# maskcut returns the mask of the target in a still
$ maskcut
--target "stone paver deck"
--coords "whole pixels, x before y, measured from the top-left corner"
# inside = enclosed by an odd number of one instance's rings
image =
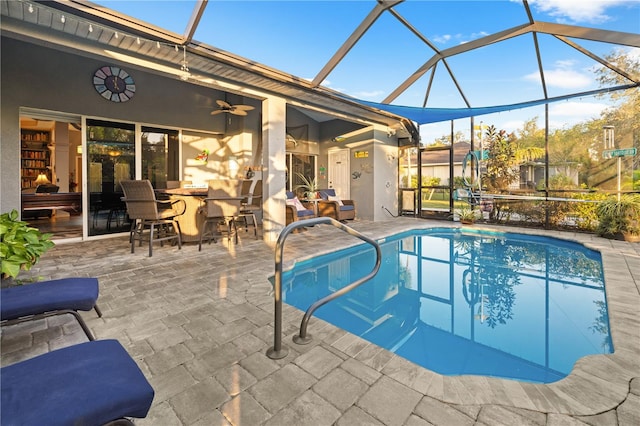
[[[263,242],[253,239],[253,233],[243,234],[239,245],[228,247],[226,241],[204,246],[200,253],[195,245],[155,248],[151,259],[143,248],[131,255],[126,237],[60,244],[46,254],[28,275],[49,279],[76,276],[99,278],[101,319],[92,312],[82,314],[98,339],[117,338],[135,359],[157,392],[148,418],[135,421],[139,425],[495,425],[640,425],[640,245],[604,239],[588,234],[476,225],[476,227],[553,236],[578,241],[602,252],[614,354],[589,356],[579,360],[573,372],[561,381],[545,385],[474,376],[451,377],[433,373],[318,319],[311,320],[309,330],[315,338],[311,345],[299,346],[292,342],[303,314],[290,306],[284,306],[283,342],[290,352],[283,360],[271,360],[264,354],[273,344],[273,293],[267,278],[274,273],[274,249]],[[4,327],[1,338],[2,366],[87,339],[70,315]],[[286,263],[361,242],[329,226],[322,225],[288,237],[285,254]],[[410,218],[381,222],[356,221],[350,225],[373,239],[412,228],[458,226],[448,222],[433,222]]]

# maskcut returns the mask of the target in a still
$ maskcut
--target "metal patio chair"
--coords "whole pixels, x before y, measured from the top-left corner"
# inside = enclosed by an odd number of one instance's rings
[[[161,247],[165,241],[176,241],[180,250],[182,243],[180,226],[175,217],[183,214],[186,208],[184,201],[180,200],[157,200],[150,180],[129,180],[120,182],[124,195],[123,200],[126,204],[128,214],[132,223],[130,234],[131,252],[134,253],[136,240],[142,245],[142,241],[148,241],[149,247],[149,254],[151,258],[153,243],[160,242]]]

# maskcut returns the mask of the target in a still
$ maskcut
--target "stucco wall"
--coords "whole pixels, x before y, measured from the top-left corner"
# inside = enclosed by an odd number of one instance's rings
[[[395,140],[388,139],[384,129],[374,130],[361,124],[338,119],[319,122],[304,114],[290,108],[278,108],[279,117],[269,116],[272,122],[265,128],[263,104],[273,95],[265,93],[263,99],[245,97],[238,94],[225,96],[223,91],[192,84],[141,69],[133,65],[104,60],[87,54],[83,56],[3,37],[1,41],[0,60],[2,64],[0,102],[0,212],[20,208],[20,133],[19,116],[21,107],[85,117],[189,131],[217,133],[224,136],[231,149],[240,152],[239,157],[248,162],[239,165],[260,163],[260,151],[265,153],[262,163],[265,171],[270,167],[274,170],[263,176],[269,193],[274,196],[281,193],[275,186],[284,187],[284,160],[281,166],[274,163],[284,157],[284,127],[308,125],[308,137],[311,143],[296,149],[302,152],[318,155],[318,165],[327,165],[327,150],[345,144],[332,141],[338,135],[357,132],[358,136],[347,144],[352,153],[351,171],[361,171],[362,179],[351,181],[351,194],[358,204],[358,217],[362,219],[378,219],[382,213],[381,205],[389,206],[395,203],[396,172],[390,172],[386,154],[387,144],[394,149]],[[110,102],[99,95],[92,84],[94,71],[105,65],[117,65],[126,70],[136,81],[136,93],[132,99],[123,103]],[[216,99],[225,99],[233,104],[242,103],[254,106],[256,111],[241,120],[228,114],[210,115],[217,108]],[[274,212],[269,218],[275,233],[284,219],[283,212]],[[368,149],[369,157],[365,159],[353,159],[355,149]],[[73,150],[78,140],[68,147]],[[233,153],[225,152],[226,160]]]
[[[397,139],[387,136],[386,128],[373,126],[364,128],[355,126],[347,126],[328,123],[324,123],[326,127],[322,128],[329,134],[344,135],[344,139],[324,141],[321,147],[321,152],[319,164],[327,164],[329,150],[336,148],[348,148],[350,152],[350,170],[351,176],[350,185],[351,199],[355,200],[357,211],[357,218],[365,220],[384,220],[392,218],[382,207],[386,207],[395,214],[397,210],[397,184],[398,180],[397,171]],[[356,152],[360,152],[362,156],[356,156]]]
[[[24,107],[74,114],[103,119],[202,131],[224,133],[228,131],[229,125],[224,114],[210,116],[211,111],[217,108],[215,99],[224,99],[224,93],[214,89],[188,84],[176,79],[171,79],[139,70],[134,67],[75,55],[3,37],[0,60],[2,64],[0,101],[1,105],[0,176],[0,210],[4,212],[20,206],[20,177],[19,108]],[[94,71],[103,65],[119,65],[127,71],[136,81],[136,95],[126,103],[110,102],[101,97],[93,87],[92,78]],[[245,118],[244,134],[235,134],[231,130],[228,135],[246,140],[255,140],[261,137],[262,126],[260,114],[251,114]],[[254,105],[259,112],[262,101],[244,97],[232,100]],[[256,154],[244,149],[244,144],[240,142],[241,148],[247,157]]]

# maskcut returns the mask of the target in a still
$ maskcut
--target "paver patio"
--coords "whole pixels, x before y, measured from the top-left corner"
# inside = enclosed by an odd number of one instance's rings
[[[290,341],[299,328],[302,312],[284,305],[283,343],[290,349],[287,358],[272,361],[264,354],[273,344],[273,290],[267,279],[274,271],[274,248],[242,232],[240,244],[229,247],[224,241],[204,246],[201,253],[194,244],[178,247],[158,247],[150,259],[144,249],[131,254],[126,236],[95,241],[59,244],[45,255],[30,274],[47,279],[78,276],[99,278],[101,318],[83,311],[83,317],[98,339],[118,338],[141,367],[157,393],[148,418],[135,421],[140,425],[493,425],[640,425],[640,244],[608,240],[588,234],[476,225],[476,227],[555,236],[578,241],[602,251],[614,354],[590,356],[580,359],[571,375],[556,383],[542,385],[476,376],[447,377],[422,368],[320,320],[312,319],[309,330],[315,340],[304,347]],[[2,366],[87,339],[73,319],[64,316],[2,328],[1,342]],[[285,255],[287,263],[361,241],[323,224],[288,238]],[[459,226],[455,223],[405,218],[382,222],[353,221],[352,226],[373,239],[415,227]]]

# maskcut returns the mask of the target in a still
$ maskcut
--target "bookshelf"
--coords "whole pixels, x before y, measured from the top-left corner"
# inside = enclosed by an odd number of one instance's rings
[[[47,131],[21,129],[21,189],[27,189],[34,188],[38,185],[35,182],[39,174],[45,174],[50,181],[53,179],[51,171],[51,152],[49,145],[51,142],[51,132]]]

